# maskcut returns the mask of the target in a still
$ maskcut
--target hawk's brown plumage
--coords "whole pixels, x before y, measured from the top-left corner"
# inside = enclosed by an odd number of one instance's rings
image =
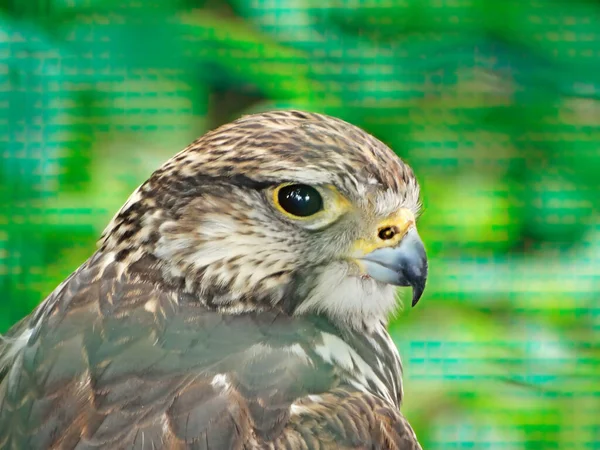
[[[418,186],[411,170],[380,142],[352,125],[331,117],[295,111],[281,111],[248,116],[205,135],[156,171],[132,196],[104,232],[98,251],[64,282],[31,315],[12,328],[0,343],[0,449],[259,449],[420,449],[413,431],[399,411],[402,395],[400,358],[385,328],[387,316],[395,306],[394,285],[414,284],[417,301],[427,273],[421,244],[413,228],[418,209]],[[276,186],[291,183],[313,186],[323,198],[324,209],[310,218],[290,216],[277,205]]]

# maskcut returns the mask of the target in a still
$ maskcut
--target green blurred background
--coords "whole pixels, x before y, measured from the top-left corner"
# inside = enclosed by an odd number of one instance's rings
[[[420,230],[430,252],[431,279],[419,307],[401,312],[390,327],[405,361],[405,410],[426,449],[600,449],[600,231],[598,210],[600,181],[600,1],[464,0],[3,0],[0,4],[0,333],[26,314],[92,253],[102,229],[135,187],[163,162],[205,131],[249,112],[291,107],[336,115],[362,127],[389,145],[414,168],[422,184],[424,207]]]

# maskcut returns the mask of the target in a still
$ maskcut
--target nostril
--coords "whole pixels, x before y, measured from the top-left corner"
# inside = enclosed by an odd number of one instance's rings
[[[381,240],[389,240],[393,238],[397,233],[397,231],[395,227],[389,226],[383,228],[379,230],[378,235]]]

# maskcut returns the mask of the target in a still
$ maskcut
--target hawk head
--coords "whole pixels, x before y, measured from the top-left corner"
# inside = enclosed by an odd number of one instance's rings
[[[423,293],[427,274],[427,262],[424,248],[414,225],[419,211],[419,187],[412,170],[381,142],[358,128],[341,120],[319,114],[295,111],[276,111],[247,116],[206,134],[167,162],[136,190],[106,229],[101,240],[101,251],[126,264],[132,264],[148,255],[160,269],[165,281],[195,295],[209,306],[228,313],[279,308],[290,314],[324,314],[335,322],[360,327],[386,319],[396,306],[395,286],[413,286],[413,306]]]

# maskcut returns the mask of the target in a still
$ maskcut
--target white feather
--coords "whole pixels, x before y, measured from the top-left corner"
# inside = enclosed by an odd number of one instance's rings
[[[309,297],[304,301],[296,311],[296,315],[311,312],[323,313],[334,319],[358,329],[364,326],[372,327],[381,320],[385,321],[388,316],[393,313],[398,306],[394,286],[385,285],[369,278],[363,278],[350,275],[348,263],[340,262],[328,266],[320,275],[315,287],[311,292]]]
[[[18,357],[27,344],[34,330],[29,327],[16,337],[12,338],[4,337],[0,335],[0,340],[5,346],[1,355],[0,356],[0,371],[13,363]]]
[[[211,386],[222,391],[226,391],[230,389],[231,387],[227,374],[217,374],[212,378],[211,382]]]
[[[340,338],[330,333],[322,333],[322,343],[315,347],[315,352],[327,362],[334,364],[346,370],[351,382],[356,383],[356,387],[363,391],[368,391],[369,381],[377,387],[378,391],[382,393],[390,403],[394,403],[391,394],[386,386],[370,367],[356,351]]]

